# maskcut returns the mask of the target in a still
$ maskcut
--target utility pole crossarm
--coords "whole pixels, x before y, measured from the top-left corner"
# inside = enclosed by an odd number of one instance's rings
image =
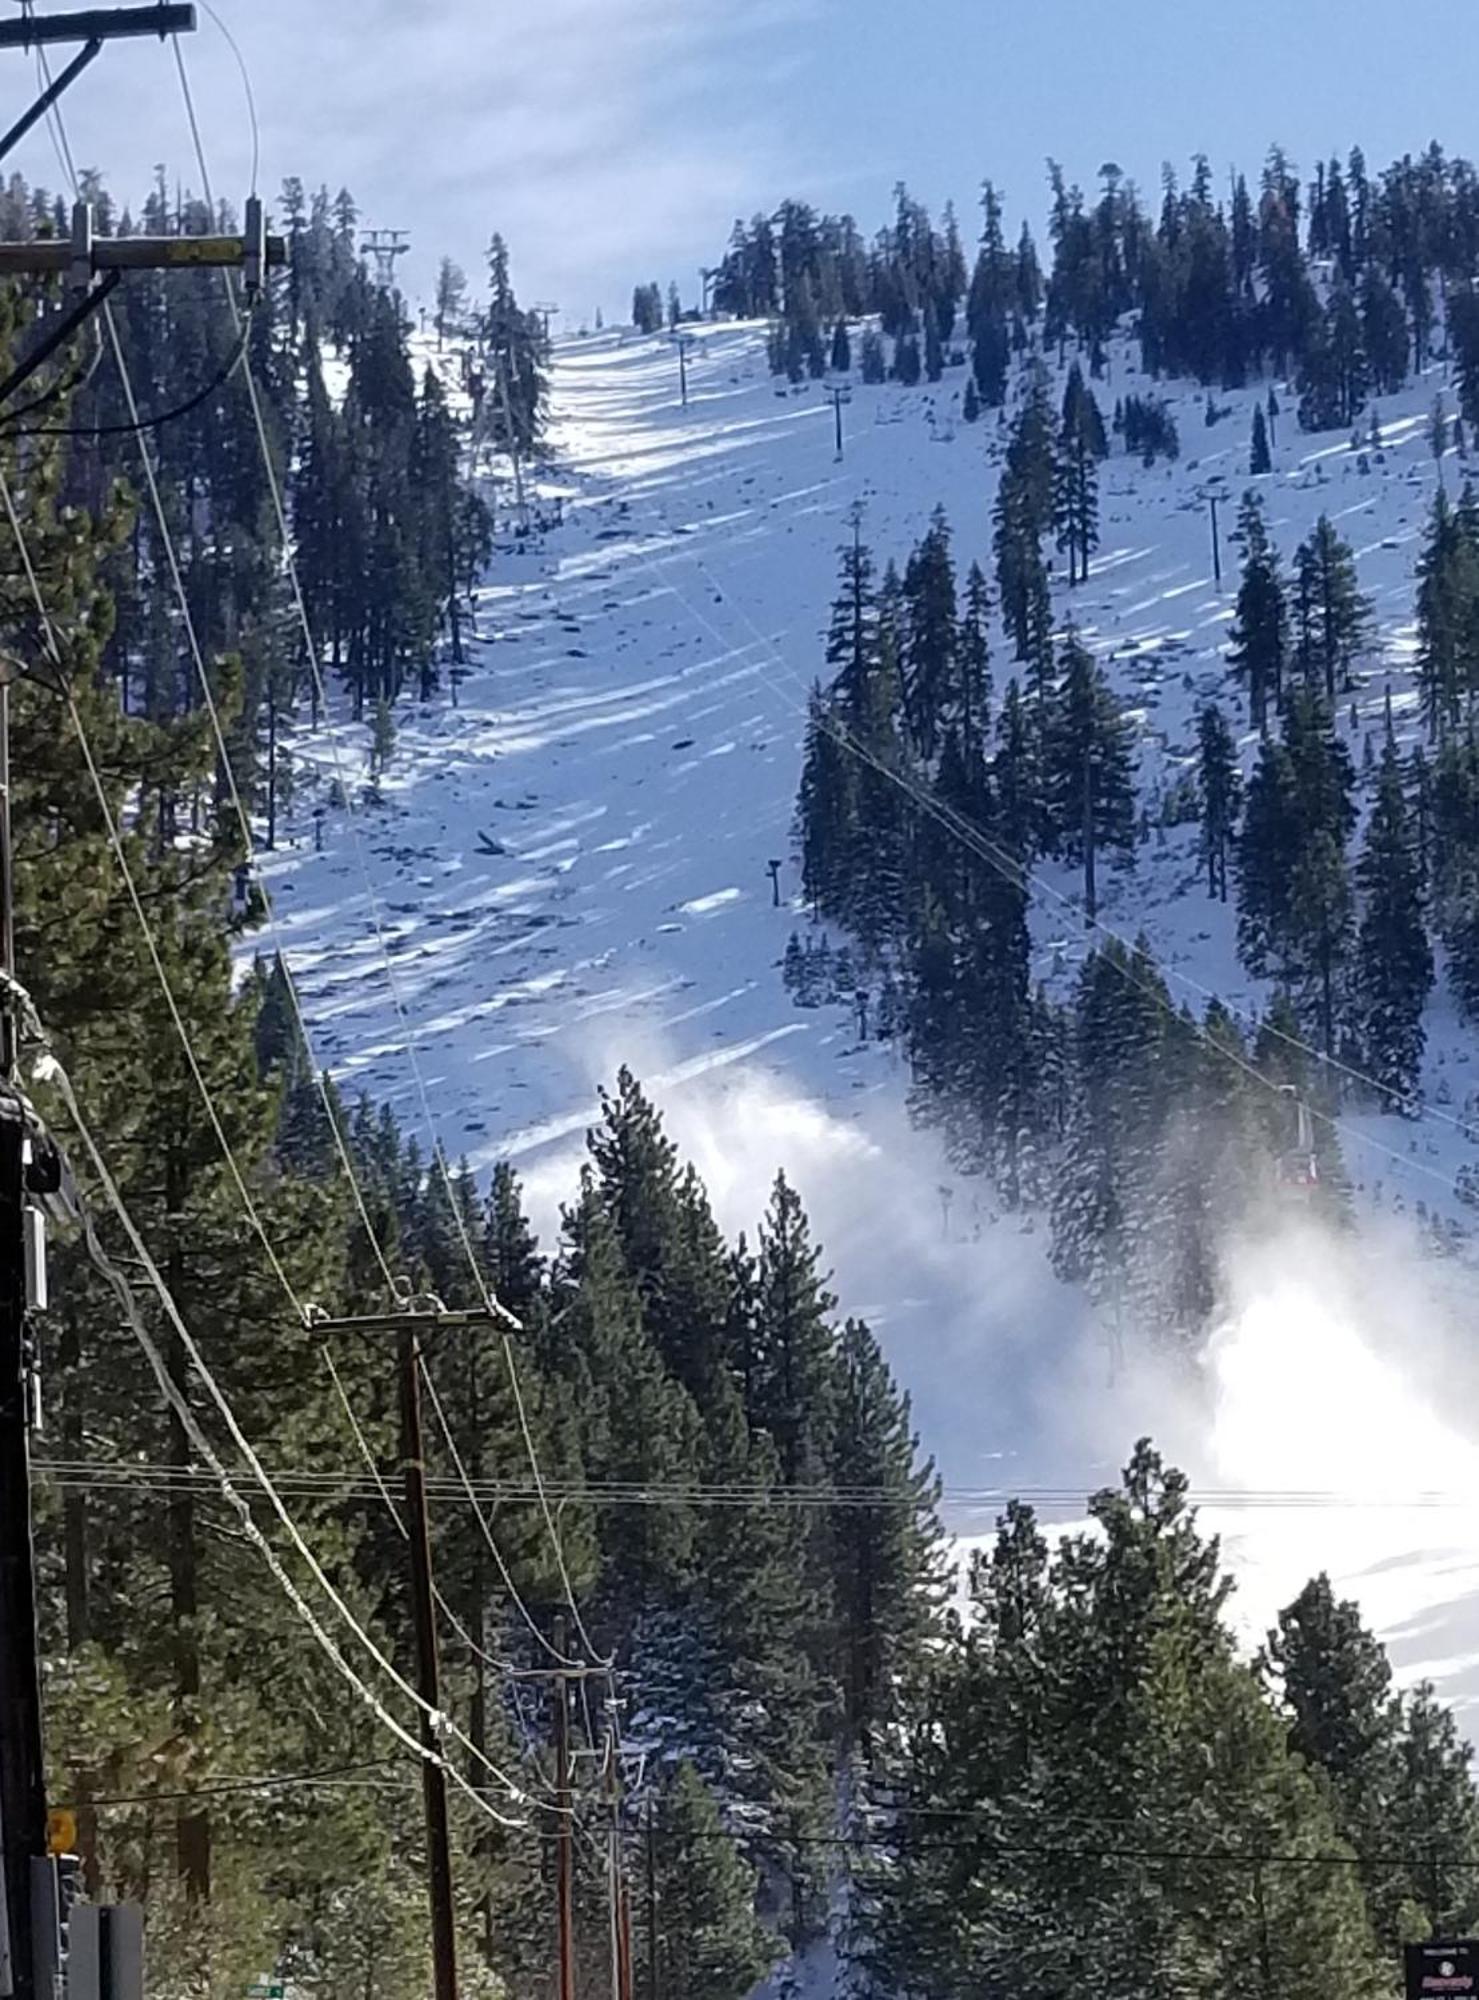
[[[194,4],[157,4],[145,6],[87,10],[45,17],[25,16],[18,20],[0,22],[0,50],[11,48],[27,49],[66,42],[82,42],[169,35],[196,31],[198,13]]]
[[[481,1326],[506,1324],[504,1317],[498,1313],[484,1308],[459,1310],[402,1311],[337,1318],[312,1316],[308,1327],[316,1335],[400,1333],[407,1330],[415,1332],[462,1331]]]
[[[250,239],[234,236],[191,236],[169,237],[94,237],[90,250],[91,272],[222,267],[242,267],[249,259]],[[73,268],[74,251],[71,242],[53,239],[23,243],[0,243],[0,277],[67,275]],[[287,264],[287,246],[284,237],[269,234],[263,241],[266,265],[276,269]]]

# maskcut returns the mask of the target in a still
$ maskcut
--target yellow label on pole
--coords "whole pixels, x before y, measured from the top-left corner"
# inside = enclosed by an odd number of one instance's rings
[[[49,1811],[47,1836],[49,1853],[54,1856],[75,1852],[77,1841],[77,1821],[75,1812],[69,1809],[54,1809]]]

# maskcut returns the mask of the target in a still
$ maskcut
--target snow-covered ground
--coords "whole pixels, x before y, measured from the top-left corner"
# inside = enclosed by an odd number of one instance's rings
[[[908,1122],[898,1058],[857,1038],[849,1010],[797,1011],[781,987],[777,962],[801,916],[790,834],[806,688],[817,674],[846,513],[857,500],[876,556],[902,558],[943,501],[960,565],[990,556],[990,514],[1005,431],[959,421],[960,368],[934,389],[855,388],[838,463],[829,397],[770,378],[760,328],[696,328],[685,410],[669,342],[612,332],[557,343],[546,503],[561,498],[562,524],[497,554],[478,609],[482,634],[456,707],[403,703],[383,804],[326,813],[323,852],[314,852],[311,813],[337,772],[362,786],[369,731],[346,722],[301,741],[293,840],[273,861],[274,898],[323,1061],[422,1128],[406,1021],[443,1145],[482,1168],[510,1156],[549,1231],[602,1082],[625,1060],[656,1095],[730,1231],[754,1226],[777,1166],[800,1187],[847,1306],[879,1329],[950,1490],[950,1518],[964,1538],[990,1527],[989,1488],[1083,1490],[1112,1477],[1134,1435],[1151,1431],[1205,1489],[1243,1496],[1207,1507],[1238,1561],[1250,1633],[1318,1566],[1358,1593],[1406,1674],[1429,1673],[1460,1703],[1478,1702],[1479,1423],[1457,1327],[1474,1281],[1462,1253],[1438,1268],[1415,1253],[1417,1204],[1462,1219],[1451,1177],[1475,1152],[1462,1126],[1476,1096],[1472,1041],[1440,994],[1432,1004],[1428,1121],[1353,1115],[1343,1142],[1364,1215],[1359,1239],[1336,1247],[1291,1235],[1238,1256],[1242,1308],[1191,1383],[1109,1354],[1075,1295],[1051,1281],[1033,1220],[1004,1216]],[[1089,583],[1059,593],[1139,714],[1142,792],[1153,800],[1192,755],[1196,701],[1218,690],[1237,559],[1224,539],[1222,589],[1213,580],[1205,482],[1224,479],[1223,538],[1245,485],[1252,395],[1225,395],[1214,427],[1192,391],[1174,397],[1183,458],[1149,471],[1117,454],[1101,477],[1101,545]],[[1440,371],[1383,410],[1380,455],[1297,433],[1285,389],[1267,510],[1285,558],[1324,510],[1354,544],[1383,632],[1347,728],[1358,766],[1389,687],[1409,731],[1412,570],[1437,475],[1425,436]],[[1195,832],[1153,837],[1107,887],[1104,922],[1149,937],[1179,1001],[1260,1004],[1236,962],[1231,919],[1196,881]],[[1064,981],[1085,949],[1069,876],[1047,870],[1034,918],[1039,976]],[[1100,403],[1148,386],[1118,353]],[[394,1008],[367,882],[388,944],[406,1020]],[[780,859],[782,907],[773,907],[769,860]],[[1011,669],[997,641],[998,690]]]

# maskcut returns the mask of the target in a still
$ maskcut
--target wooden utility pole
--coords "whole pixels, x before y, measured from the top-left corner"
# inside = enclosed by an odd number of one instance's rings
[[[622,1863],[622,1836],[621,1817],[622,1793],[618,1738],[614,1718],[608,1726],[604,1759],[605,1786],[610,1817],[608,1832],[608,1886],[611,1958],[611,2000],[633,2000],[630,1923],[630,1910]]]
[[[439,1666],[425,1480],[424,1446],[420,1400],[420,1347],[415,1326],[406,1323],[399,1330],[401,1449],[411,1557],[418,1688],[423,1704],[420,1720],[423,1796],[427,1844],[428,1890],[432,1927],[434,1991],[437,2000],[457,2000],[456,1944],[445,1768],[433,1718],[440,1713]]]
[[[1274,2000],[1274,1990],[1268,1921],[1261,1862],[1256,1857],[1252,1863],[1252,1884],[1256,1919],[1259,1930],[1258,1950],[1260,1995],[1262,2000]]]
[[[48,1852],[31,1515],[29,1445],[32,1375],[25,1274],[25,1171],[29,1142],[26,1112],[11,1073],[0,1101],[0,1844],[3,1848],[3,1909],[8,1918],[8,1952],[0,1940],[0,1975],[9,1960],[10,1990],[18,2000],[50,2000],[41,1990],[34,1961],[33,1872]],[[14,1018],[7,1023],[7,1037],[14,1037]]]
[[[433,1304],[421,1310],[402,1310],[341,1318],[314,1318],[310,1330],[321,1339],[333,1334],[378,1335],[393,1333],[397,1336],[400,1437],[416,1656],[424,1811],[427,1848],[427,1891],[431,1919],[435,2000],[457,2000],[456,1934],[444,1754],[433,1719],[440,1714],[440,1680],[421,1407],[422,1332],[430,1330],[463,1330],[497,1322],[497,1314],[487,1309],[445,1310]]]
[[[557,1914],[559,1971],[558,2000],[575,2000],[573,1914],[573,1805],[569,1729],[569,1694],[566,1674],[558,1670],[553,1674],[553,1731],[555,1762],[555,1802],[559,1817],[557,1835]],[[563,1616],[555,1621],[553,1643],[557,1656],[565,1658],[565,1626]]]
[[[620,1884],[620,1908],[619,1912],[620,1928],[620,2000],[634,2000],[631,1901],[627,1883],[624,1878]]]
[[[646,1920],[648,1953],[646,2000],[660,2000],[660,1985],[656,1835],[656,1798],[649,1797],[645,1821]]]

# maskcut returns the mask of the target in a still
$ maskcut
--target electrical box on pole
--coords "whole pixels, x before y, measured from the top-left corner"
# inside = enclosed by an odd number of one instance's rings
[[[143,2000],[144,1982],[143,1920],[141,1906],[131,1903],[112,1905],[78,1905],[70,1915],[67,1960],[67,2000]]]

